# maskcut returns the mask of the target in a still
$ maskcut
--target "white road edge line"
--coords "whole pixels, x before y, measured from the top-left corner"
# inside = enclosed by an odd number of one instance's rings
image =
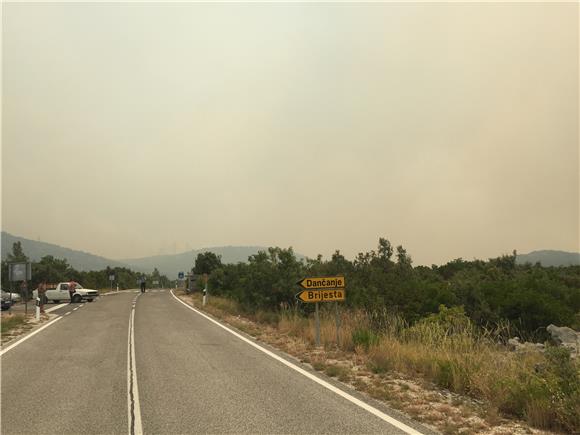
[[[136,302],[139,295],[137,295],[133,301],[129,324],[128,345],[127,372],[127,382],[128,392],[127,396],[128,402],[128,431],[129,435],[143,435],[140,407],[135,360],[134,331],[134,322]]]
[[[24,337],[18,341],[0,351],[0,356],[2,356],[7,352],[40,332],[46,328],[63,318],[60,316],[41,327],[35,331]]]
[[[171,289],[172,296],[179,302],[191,310],[204,317],[218,326],[245,342],[262,352],[317,383],[354,404],[362,408],[386,422],[392,425],[410,435],[422,435],[422,433],[360,400],[312,374],[275,354],[218,322],[200,311],[187,304],[177,297]]]
[[[69,304],[67,303],[62,303],[64,304],[60,304],[45,310],[46,313],[49,313],[53,311],[63,307]]]
[[[68,312],[63,315],[67,316],[65,315],[70,315],[71,313],[72,312]]]

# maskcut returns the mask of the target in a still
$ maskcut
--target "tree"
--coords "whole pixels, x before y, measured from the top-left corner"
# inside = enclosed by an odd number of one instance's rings
[[[210,274],[214,270],[222,266],[221,257],[212,252],[207,251],[209,252],[199,253],[195,261],[195,265],[193,269],[194,273],[199,275],[204,274]]]
[[[407,253],[407,251],[402,247],[404,246],[400,245],[396,247],[397,251],[397,261],[400,266],[404,268],[411,268],[412,263],[412,259],[411,258]]]
[[[48,255],[41,258],[40,262],[33,264],[33,274],[34,280],[40,282],[41,280],[45,280],[50,283],[56,283],[71,279],[77,279],[76,272],[71,269],[66,259],[57,259],[50,255]],[[75,276],[71,275],[75,274]]]
[[[8,254],[7,259],[8,263],[19,262],[28,262],[29,260],[27,256],[25,255],[20,241],[13,243],[12,252],[13,253]]]
[[[386,239],[381,237],[379,240],[378,250],[379,256],[382,259],[387,261],[388,262],[391,258],[393,254],[393,249],[391,243]]]

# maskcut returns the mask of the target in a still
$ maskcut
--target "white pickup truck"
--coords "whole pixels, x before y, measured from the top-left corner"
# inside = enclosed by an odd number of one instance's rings
[[[56,285],[51,285],[47,284],[47,288],[45,294],[45,303],[51,301],[58,303],[61,301],[70,301],[70,295],[68,290],[69,284],[68,282],[62,282]],[[83,288],[79,283],[75,283],[75,291],[71,301],[77,303],[85,300],[91,303],[99,294],[97,290]],[[36,288],[33,293],[33,298],[36,299],[38,292]]]

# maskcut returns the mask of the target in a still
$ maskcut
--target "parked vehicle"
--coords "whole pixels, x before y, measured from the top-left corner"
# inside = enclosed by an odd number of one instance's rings
[[[2,291],[1,294],[1,309],[2,311],[10,309],[10,308],[12,305],[12,303],[10,299],[9,293]]]
[[[6,297],[9,301],[10,300],[12,305],[21,301],[21,297],[20,294],[12,292],[7,292],[3,290],[2,291],[2,298]]]
[[[61,282],[60,284],[54,285],[47,284],[44,303],[50,302],[59,303],[62,301],[70,302],[70,295],[68,290],[69,282]],[[99,294],[97,290],[83,288],[79,283],[75,283],[75,291],[73,295],[72,302],[78,303],[85,300],[91,303]],[[38,289],[35,289],[33,293],[33,298],[37,299]]]

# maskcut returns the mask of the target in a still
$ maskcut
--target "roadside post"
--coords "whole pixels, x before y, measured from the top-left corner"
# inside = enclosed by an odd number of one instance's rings
[[[320,327],[320,326],[319,305],[317,301],[315,304],[315,342],[317,347],[321,347]]]
[[[37,294],[36,301],[36,307],[35,312],[36,310],[35,317],[38,322],[40,319],[40,309],[41,299],[39,294]]]
[[[109,277],[109,279],[111,287],[111,292],[113,288],[113,283],[115,280],[115,276],[114,274],[110,274]]]
[[[203,273],[204,287],[203,294],[202,305],[204,306],[206,305],[208,296],[208,289],[207,285],[208,279],[208,274]]]
[[[337,332],[337,347],[340,342],[340,322],[338,310],[338,301],[344,301],[346,297],[345,290],[345,278],[342,276],[335,276],[331,277],[320,277],[304,278],[296,284],[305,289],[294,296],[300,301],[308,303],[315,303],[315,340],[317,348],[321,346],[320,327],[319,302],[336,302],[336,312],[335,316]]]
[[[335,302],[336,328],[336,333],[337,347],[340,347],[340,319],[338,302]]]

